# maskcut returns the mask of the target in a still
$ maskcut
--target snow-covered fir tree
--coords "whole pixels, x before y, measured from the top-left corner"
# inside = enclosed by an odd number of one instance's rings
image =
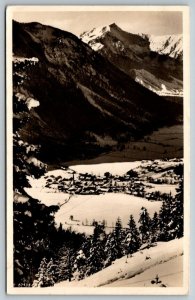
[[[175,199],[172,204],[172,209],[171,211],[174,216],[172,225],[171,226],[172,234],[174,238],[180,238],[183,236],[184,230],[184,202],[183,183],[183,176],[179,184],[179,188],[177,189],[177,193],[175,197]]]
[[[141,235],[142,243],[144,243],[149,242],[150,238],[150,226],[151,222],[149,214],[146,208],[142,207],[141,210],[140,214],[139,223],[140,224],[139,228]]]
[[[161,209],[159,213],[159,219],[160,223],[159,228],[160,226],[159,240],[167,241],[176,238],[181,238],[183,235],[183,216],[184,212],[183,195],[183,177],[181,177],[179,185],[176,196],[174,198],[173,197],[171,202],[169,201],[164,201],[162,205]]]
[[[105,253],[106,233],[105,235],[104,225],[102,224],[95,223],[95,226],[93,236],[91,237],[91,241],[89,253],[89,257],[87,257],[87,266],[86,275],[88,276],[101,270],[104,266],[105,258],[106,258]]]
[[[48,262],[46,258],[44,257],[41,262],[39,267],[38,272],[36,276],[37,279],[33,281],[33,287],[45,287],[52,286],[55,284],[56,280],[56,272],[57,266],[54,264],[52,259]]]
[[[120,217],[118,217],[118,218],[115,225],[114,231],[114,235],[116,240],[118,257],[116,258],[119,258],[123,256],[124,254],[124,245],[125,233],[122,227],[122,223]]]
[[[135,221],[132,214],[131,216],[130,214],[130,218],[128,224],[129,228],[127,230],[125,241],[125,248],[127,256],[135,252],[139,249],[141,245],[141,241],[139,232],[136,225]]]
[[[106,243],[105,248],[106,257],[105,266],[108,266],[115,260],[122,257],[124,254],[125,256],[125,233],[122,227],[121,218],[120,220],[119,216],[116,222],[114,230],[108,235]]]
[[[161,208],[159,212],[159,233],[158,240],[163,241],[167,241],[171,239],[170,234],[170,224],[172,223],[172,219],[175,217],[172,215],[171,214],[171,205],[170,201],[163,201]]]
[[[151,242],[156,242],[158,240],[159,234],[159,216],[157,212],[155,212],[153,218],[151,218],[150,229],[151,238]]]
[[[109,233],[107,237],[107,240],[105,246],[106,259],[105,262],[105,267],[109,266],[115,260],[119,257],[118,252],[118,246],[114,232],[114,231],[110,233]]]
[[[76,280],[81,280],[85,278],[87,271],[87,258],[83,250],[81,248],[77,253],[74,263],[73,268],[74,266],[74,273],[73,275]]]
[[[60,281],[67,280],[71,281],[73,276],[74,261],[75,259],[74,252],[72,248],[73,247],[67,246],[66,244],[60,248],[58,253],[57,266],[58,264],[57,275],[57,280]]]

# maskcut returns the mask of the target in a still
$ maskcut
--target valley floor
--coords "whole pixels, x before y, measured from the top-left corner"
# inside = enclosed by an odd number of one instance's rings
[[[108,192],[100,194],[76,194],[73,192],[63,192],[59,190],[59,184],[56,178],[69,178],[64,182],[69,182],[70,187],[74,186],[71,180],[72,172],[76,172],[74,176],[80,176],[77,174],[88,173],[104,178],[104,173],[109,172],[114,176],[118,175],[123,176],[128,170],[133,169],[139,173],[139,178],[136,179],[138,188],[143,185],[146,194],[154,192],[166,193],[175,196],[178,185],[177,179],[174,183],[160,183],[162,184],[151,183],[144,179],[146,175],[144,172],[151,167],[159,171],[147,171],[147,176],[151,177],[154,180],[174,180],[169,174],[169,169],[183,163],[182,160],[168,160],[170,161],[157,160],[156,162],[152,161],[141,161],[121,163],[111,163],[91,165],[82,165],[72,166],[67,170],[60,169],[48,172],[39,179],[29,179],[32,187],[24,189],[32,197],[39,200],[47,206],[54,205],[59,205],[60,209],[55,213],[55,220],[57,227],[61,223],[64,229],[72,228],[71,230],[89,235],[93,233],[94,228],[93,224],[93,220],[100,222],[105,221],[105,229],[107,233],[113,230],[114,225],[118,217],[120,217],[124,228],[127,224],[131,213],[134,217],[137,224],[141,208],[145,207],[148,211],[151,217],[161,209],[162,202],[157,199],[148,200],[145,196],[141,197],[138,195],[121,192]],[[84,187],[86,182],[88,185],[94,183],[79,181]],[[129,185],[129,181],[118,183],[127,186]],[[49,180],[53,181],[47,188]]]
[[[161,158],[179,158],[183,157],[183,125],[175,125],[168,127],[162,127],[141,139],[137,141],[132,141],[122,144],[123,148],[121,152],[116,146],[116,149],[110,152],[102,154],[95,158],[91,159],[81,160],[77,160],[66,162],[65,165],[69,165],[90,164],[109,163],[118,161],[119,162],[125,162],[127,161],[132,162],[142,160],[149,160]],[[51,169],[55,168],[54,165]]]

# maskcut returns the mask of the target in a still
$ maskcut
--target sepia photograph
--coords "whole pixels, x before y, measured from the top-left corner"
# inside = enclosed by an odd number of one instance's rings
[[[189,225],[190,221],[189,166],[189,10],[186,6],[8,6],[6,16],[6,77],[7,197],[7,294],[90,295],[183,295],[188,293],[189,277]]]

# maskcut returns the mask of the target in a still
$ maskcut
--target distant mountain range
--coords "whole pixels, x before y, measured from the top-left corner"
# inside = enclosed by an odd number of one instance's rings
[[[158,95],[136,82],[140,80],[148,81],[150,77],[155,81],[155,89],[158,82],[166,85],[170,80],[170,85],[181,87],[182,79],[182,65],[181,61],[151,51],[149,47],[149,41],[145,38],[127,33],[118,28],[115,24],[105,28],[103,33],[94,44],[97,51],[92,50],[91,42],[86,43],[87,32],[81,37],[85,42],[68,32],[34,22],[26,24],[13,21],[13,71],[14,94],[18,101],[24,100],[30,103],[29,120],[25,126],[20,132],[21,137],[28,142],[41,144],[41,159],[50,163],[59,163],[63,161],[75,159],[83,159],[93,157],[103,152],[111,150],[113,145],[119,144],[127,140],[138,138],[159,127],[175,124],[182,121],[182,103],[170,101]]]
[[[149,38],[148,39],[150,43],[150,48],[151,50],[159,53],[160,54],[168,55],[173,58],[178,59],[178,58],[182,60],[183,60],[183,39],[181,34],[175,34],[173,35],[164,35],[160,36],[150,35],[145,35],[145,38]]]
[[[114,23],[104,27],[95,28],[90,31],[81,34],[82,41],[88,44],[91,48],[100,53],[112,63],[120,68],[124,72],[132,77],[137,82],[156,93],[163,96],[183,97],[183,71],[182,69],[183,65],[182,58],[183,54],[182,39],[182,35],[174,35],[158,36],[142,34],[132,34],[125,31],[120,28]]]

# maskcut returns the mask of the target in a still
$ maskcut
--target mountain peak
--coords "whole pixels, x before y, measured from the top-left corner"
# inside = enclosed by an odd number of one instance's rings
[[[104,26],[101,26],[93,28],[92,30],[83,32],[80,36],[81,38],[85,36],[87,36],[95,38],[99,37],[105,33],[106,32],[110,31],[110,26],[108,25]]]
[[[166,35],[158,36],[152,35],[148,36],[148,39],[150,43],[150,48],[151,50],[159,53],[160,54],[168,55],[173,58],[178,59],[176,58],[182,59],[183,55],[183,39],[182,34],[174,34],[172,35]]]
[[[94,28],[92,30],[84,32],[80,35],[81,40],[85,43],[89,44],[93,50],[97,51],[101,49],[103,46],[99,41],[98,43],[97,40],[98,40],[106,35],[106,33],[111,31],[111,29],[110,25],[105,25],[107,26],[102,26]],[[94,43],[92,42],[95,41],[97,41]]]
[[[109,25],[111,28],[119,28],[117,24],[115,23],[113,23]]]

